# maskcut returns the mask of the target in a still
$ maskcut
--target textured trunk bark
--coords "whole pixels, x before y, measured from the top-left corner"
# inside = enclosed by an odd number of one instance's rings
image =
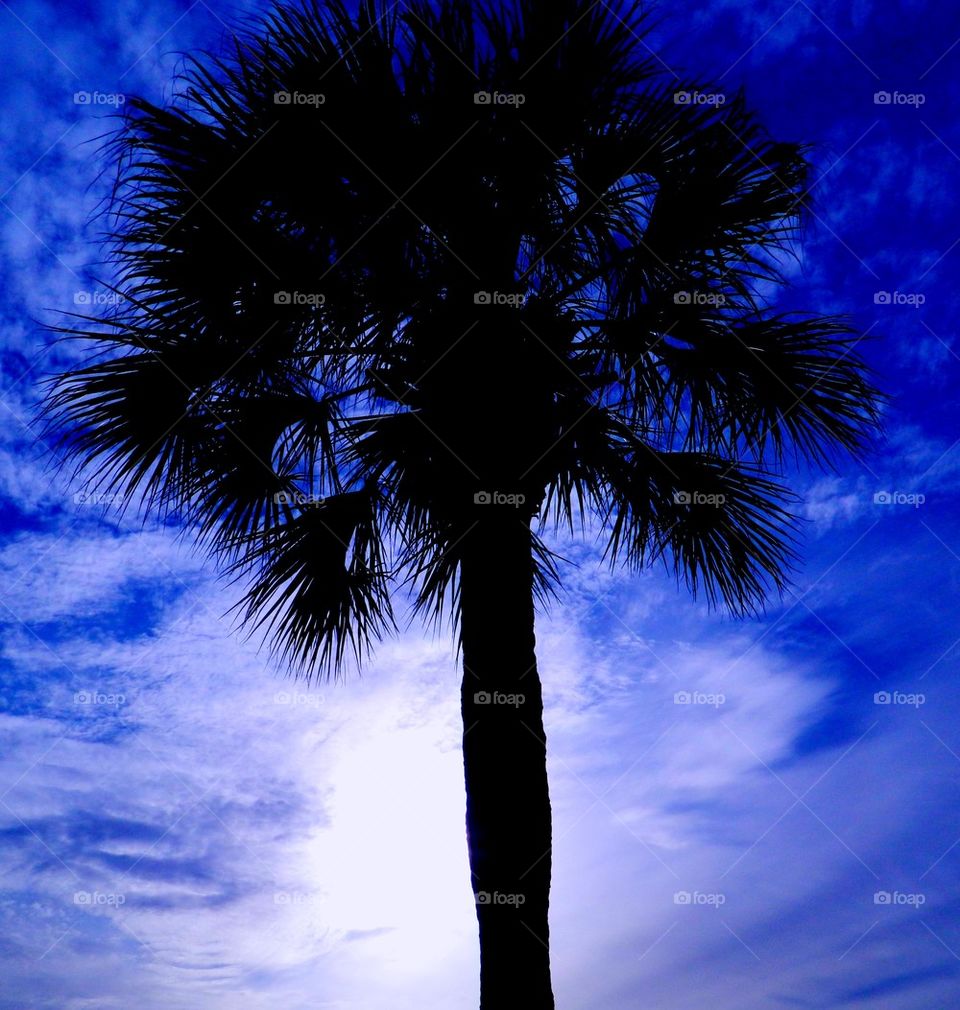
[[[548,913],[551,861],[551,821],[541,687],[535,661],[533,573],[529,524],[522,514],[485,516],[465,538],[461,566],[462,639],[464,672],[461,698],[464,729],[463,746],[467,801],[467,835],[480,935],[481,971],[481,1010],[554,1010],[550,975]]]

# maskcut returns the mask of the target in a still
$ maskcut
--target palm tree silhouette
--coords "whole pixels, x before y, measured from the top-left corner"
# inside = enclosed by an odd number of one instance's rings
[[[636,569],[662,558],[692,591],[739,614],[757,610],[769,590],[782,590],[794,552],[793,497],[780,474],[795,455],[822,464],[835,452],[858,453],[877,424],[880,399],[855,351],[856,335],[842,319],[778,314],[770,305],[806,201],[809,167],[800,145],[770,141],[738,97],[669,78],[647,48],[639,3],[591,4],[583,0],[415,1],[402,5],[332,1],[277,9],[244,33],[228,55],[187,61],[180,98],[168,108],[131,99],[110,152],[118,167],[110,235],[123,301],[105,318],[81,318],[59,332],[93,341],[99,355],[54,379],[45,407],[63,450],[100,484],[191,525],[225,572],[247,580],[241,616],[298,675],[330,675],[392,628],[390,586],[410,586],[418,614],[453,623],[463,657],[462,715],[469,851],[480,933],[482,1008],[553,1008],[547,934],[552,837],[541,688],[535,656],[534,604],[556,581],[555,557],[536,531],[593,517],[611,559]]]

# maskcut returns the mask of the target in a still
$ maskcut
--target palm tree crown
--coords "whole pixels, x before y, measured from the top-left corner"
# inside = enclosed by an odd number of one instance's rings
[[[124,300],[106,320],[79,319],[61,332],[93,340],[101,355],[56,378],[47,405],[65,449],[102,483],[185,520],[232,574],[250,578],[243,619],[271,636],[283,659],[307,673],[328,672],[391,628],[390,585],[410,581],[425,612],[458,616],[458,546],[471,526],[497,514],[573,525],[595,515],[612,559],[640,567],[661,556],[694,591],[743,613],[783,584],[792,553],[791,495],[778,474],[791,456],[825,460],[835,449],[856,453],[876,423],[879,400],[855,351],[856,335],[841,319],[780,314],[769,306],[806,199],[809,167],[800,145],[769,141],[737,96],[715,98],[694,83],[677,83],[639,42],[648,28],[636,2],[594,5],[568,0],[361,2],[358,12],[334,1],[277,9],[228,56],[189,61],[179,101],[168,108],[133,99],[113,143],[119,169],[110,231]],[[540,590],[553,576],[550,551],[531,533]]]

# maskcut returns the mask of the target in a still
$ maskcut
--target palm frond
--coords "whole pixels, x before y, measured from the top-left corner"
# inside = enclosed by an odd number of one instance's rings
[[[763,469],[700,452],[662,452],[638,446],[624,458],[612,460],[605,472],[609,497],[606,517],[611,531],[606,552],[612,561],[622,560],[637,569],[660,557],[668,562],[678,580],[686,584],[694,596],[702,592],[712,607],[722,602],[734,614],[756,613],[771,589],[781,592],[787,587],[787,572],[796,558],[794,531],[797,517],[786,507],[798,499],[782,484],[771,479]]]
[[[308,678],[336,674],[349,654],[359,664],[374,644],[394,627],[375,496],[369,488],[361,491],[347,492],[307,506],[251,543],[230,569],[237,577],[249,580],[250,588],[238,605],[242,625],[251,634],[263,633],[279,662]]]
[[[667,372],[665,382],[675,399],[689,398],[690,428],[725,435],[729,445],[742,445],[754,458],[781,461],[790,450],[818,463],[841,451],[855,456],[862,452],[871,433],[877,429],[880,400],[868,378],[867,366],[855,349],[862,339],[843,320],[819,317],[762,316],[757,313],[738,320],[712,320],[698,335],[681,345],[665,341],[660,358]]]

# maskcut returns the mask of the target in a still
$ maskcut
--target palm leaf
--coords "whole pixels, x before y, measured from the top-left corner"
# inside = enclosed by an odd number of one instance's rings
[[[331,675],[341,668],[348,654],[360,664],[371,646],[392,628],[393,624],[376,505],[369,489],[337,495],[306,508],[250,543],[231,569],[237,577],[249,580],[250,588],[238,605],[243,625],[253,634],[261,632],[282,664],[306,676]]]

